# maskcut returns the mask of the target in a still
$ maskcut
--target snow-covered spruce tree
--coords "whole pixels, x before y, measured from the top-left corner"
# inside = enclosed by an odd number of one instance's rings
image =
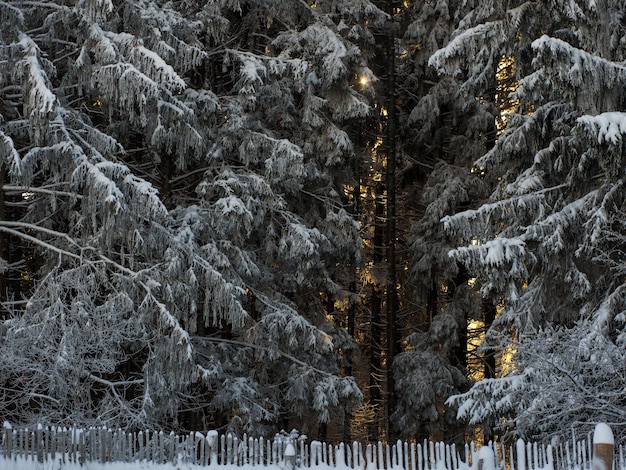
[[[281,23],[274,20],[268,28],[265,22],[254,26],[265,36],[277,35],[271,45],[260,41],[245,53],[231,52],[230,61],[245,70],[246,79],[238,84],[243,99],[233,102],[232,116],[243,116],[226,122],[213,154],[226,162],[235,162],[238,169],[233,173],[217,173],[199,187],[205,205],[243,202],[245,222],[249,219],[251,224],[241,227],[242,214],[233,212],[231,219],[217,221],[220,229],[239,238],[255,257],[260,257],[264,265],[257,281],[264,291],[277,291],[317,322],[327,322],[319,313],[333,314],[333,299],[346,295],[327,279],[349,279],[345,273],[335,271],[356,264],[355,251],[359,246],[357,227],[350,216],[337,204],[345,176],[361,162],[354,162],[354,147],[349,136],[342,127],[347,120],[364,119],[370,110],[353,86],[357,75],[371,76],[358,50],[349,40],[368,40],[363,24],[377,20],[382,14],[366,2],[316,2],[315,7],[301,12],[302,5],[287,3],[280,6],[281,21],[296,25],[308,21],[309,25],[282,31]],[[315,384],[297,370],[277,374],[293,386],[275,388],[273,392],[303,406],[315,399]],[[270,323],[285,321],[283,314],[270,308],[254,330],[255,337],[269,345],[285,341],[285,335]],[[352,346],[342,330],[330,331],[336,345],[346,352]],[[258,187],[258,174],[267,175],[275,196],[267,192],[267,187]],[[294,71],[295,83],[277,75],[281,67]],[[270,47],[276,58],[267,58],[254,53],[256,49]],[[248,186],[259,192],[258,199],[251,199],[240,192]],[[267,300],[254,294],[252,299],[256,304]],[[319,367],[326,367],[327,359],[320,356]],[[296,354],[298,342],[288,346]]]
[[[482,320],[482,305],[475,289],[468,286],[468,272],[447,254],[453,246],[440,223],[441,218],[476,204],[487,195],[480,174],[471,170],[474,160],[485,153],[494,132],[494,108],[487,95],[480,101],[467,96],[461,89],[462,77],[438,77],[436,71],[427,65],[430,56],[450,41],[450,35],[464,17],[465,10],[460,2],[413,2],[404,11],[404,17],[398,21],[406,25],[400,45],[398,81],[402,80],[397,99],[400,111],[402,154],[406,162],[400,180],[406,194],[401,210],[414,220],[407,238],[410,245],[411,288],[407,288],[407,304],[416,306],[406,350],[397,356],[394,366],[398,399],[392,422],[404,436],[420,439],[431,436],[448,441],[464,441],[463,425],[456,422],[456,409],[449,410],[444,404],[448,396],[468,390],[470,383],[471,365],[467,362],[468,322],[472,319]]]
[[[624,89],[626,76],[623,20],[626,10],[622,2],[608,1],[493,2],[488,18],[468,21],[448,46],[435,54],[430,61],[441,73],[454,75],[467,70],[471,72],[464,86],[480,95],[485,59],[512,56],[520,83],[513,96],[520,102],[494,147],[475,163],[487,176],[499,179],[489,202],[478,209],[443,218],[445,230],[464,244],[451,252],[452,258],[463,264],[471,275],[478,277],[484,296],[501,299],[504,306],[487,337],[485,346],[512,353],[512,359],[502,363],[498,378],[480,381],[468,392],[450,399],[451,404],[460,406],[459,416],[473,423],[493,423],[503,434],[533,439],[588,431],[599,421],[609,422],[618,436],[624,435],[624,339],[623,210],[625,108]]]
[[[2,71],[2,163],[8,178],[3,194],[17,194],[18,208],[0,222],[0,229],[12,242],[26,244],[29,254],[3,263],[5,277],[33,271],[33,284],[12,284],[2,327],[2,418],[22,423],[95,424],[128,427],[208,427],[226,425],[231,429],[264,432],[286,426],[310,427],[349,407],[361,395],[352,378],[340,376],[340,349],[350,348],[351,340],[324,317],[319,291],[341,296],[341,265],[358,257],[358,228],[341,204],[342,163],[354,156],[352,143],[341,127],[344,120],[368,114],[368,104],[350,85],[356,73],[368,71],[353,41],[366,19],[374,21],[381,13],[367,2],[333,7],[320,0],[314,9],[301,2],[168,2],[141,0],[54,2],[0,2]]]

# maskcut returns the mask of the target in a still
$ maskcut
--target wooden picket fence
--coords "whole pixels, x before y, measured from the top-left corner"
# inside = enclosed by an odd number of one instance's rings
[[[272,440],[247,437],[239,438],[230,434],[219,435],[215,430],[205,434],[198,432],[182,435],[152,431],[130,432],[101,428],[79,429],[54,428],[14,429],[5,427],[2,431],[0,454],[5,459],[22,459],[40,462],[52,461],[82,464],[89,462],[117,462],[188,463],[203,466],[276,466],[282,469],[291,467],[302,468],[324,467],[365,470],[478,470],[488,467],[480,464],[486,449],[469,444],[459,448],[454,445],[425,441],[420,443],[399,441],[394,444],[329,444],[316,441],[292,440],[282,435]],[[507,446],[501,443],[491,443],[487,448],[494,461],[496,468],[502,470],[591,470],[592,446],[591,438],[563,443],[556,447],[518,441],[515,446]],[[617,445],[613,461],[613,470],[626,470],[625,450],[623,445]],[[284,454],[289,443],[295,451],[295,458]]]

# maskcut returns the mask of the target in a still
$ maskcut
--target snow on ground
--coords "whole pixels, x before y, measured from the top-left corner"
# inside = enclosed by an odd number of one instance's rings
[[[42,463],[28,459],[19,458],[17,459],[7,459],[0,456],[0,470],[206,470],[210,468],[214,470],[257,470],[253,465],[244,466],[226,465],[222,465],[210,467],[187,463],[180,463],[176,464],[170,463],[159,464],[145,461],[132,463],[124,462],[111,462],[107,463],[87,462],[82,465],[78,463],[68,462],[64,463],[56,459],[56,461],[50,460]],[[278,465],[263,466],[263,470],[287,470],[284,466]],[[324,466],[318,466],[315,470],[330,470],[330,467]],[[332,470],[348,470],[336,467]]]

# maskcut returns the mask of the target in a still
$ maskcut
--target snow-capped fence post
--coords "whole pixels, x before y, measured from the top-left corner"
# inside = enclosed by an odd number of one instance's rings
[[[288,470],[295,470],[296,452],[295,448],[291,442],[287,444],[287,445],[284,451],[284,455],[285,469]]]
[[[472,465],[472,470],[496,470],[496,462],[495,455],[493,449],[489,446],[484,446],[479,449],[476,458],[476,466]]]
[[[38,463],[43,463],[44,459],[44,448],[43,429],[43,425],[39,424],[33,436],[34,438],[34,446],[36,454],[36,459]]]
[[[209,465],[217,465],[218,461],[218,444],[219,440],[218,431],[214,430],[210,430],[207,434],[206,438],[209,449]]]
[[[517,470],[526,470],[526,448],[525,443],[521,438],[516,441],[517,465]]]
[[[593,451],[592,470],[611,470],[612,468],[614,448],[614,437],[611,429],[606,423],[599,423],[595,429],[593,439]]]
[[[10,460],[12,456],[12,441],[15,434],[13,430],[12,425],[7,421],[5,421],[3,426],[4,448],[4,456]]]

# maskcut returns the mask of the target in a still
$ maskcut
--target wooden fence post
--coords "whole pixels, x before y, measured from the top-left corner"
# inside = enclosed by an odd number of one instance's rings
[[[206,436],[207,443],[209,450],[209,465],[217,465],[218,461],[218,448],[219,438],[217,430],[209,430]]]
[[[611,470],[612,468],[614,448],[614,438],[610,427],[604,423],[599,423],[595,429],[593,439],[593,451],[592,470]]]
[[[3,427],[4,447],[4,456],[10,460],[12,456],[12,446],[11,446],[14,433],[11,425],[6,421]]]
[[[36,436],[37,434],[37,455],[39,463],[43,463],[47,458],[48,451],[46,443],[46,436],[45,431],[42,425],[40,424],[37,429]]]
[[[295,448],[292,443],[288,443],[284,451],[284,455],[285,467],[286,470],[294,470],[295,468],[296,453]]]
[[[517,461],[517,470],[526,470],[526,446],[523,440],[521,438],[516,441]]]

